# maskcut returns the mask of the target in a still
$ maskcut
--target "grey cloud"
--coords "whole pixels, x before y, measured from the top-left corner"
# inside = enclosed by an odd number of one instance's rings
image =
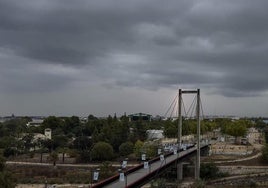
[[[90,74],[94,69],[95,81],[91,76],[89,81],[107,82],[124,87],[139,87],[151,89],[157,89],[163,87],[172,87],[177,84],[182,84],[203,87],[213,87],[215,91],[226,96],[246,96],[259,95],[268,90],[267,73],[268,27],[267,22],[268,14],[267,10],[268,2],[261,0],[216,1],[210,0],[200,1],[196,0],[174,1],[148,1],[138,0],[126,2],[122,0],[106,1],[89,1],[83,0],[73,1],[69,0],[65,1],[58,0],[54,1],[43,0],[37,1],[32,0],[28,1],[0,0],[0,47],[7,49],[11,49],[16,56],[16,62],[21,62],[20,58],[25,58],[40,64],[66,65],[79,69]],[[60,84],[75,81],[80,78],[45,74],[37,83],[44,85],[51,89],[55,89]],[[23,85],[36,79],[38,75],[25,73],[29,76],[18,76],[19,81],[13,80],[13,85]],[[131,60],[130,56],[113,58],[109,55],[114,53],[129,54],[139,58]],[[10,75],[5,75],[7,79]]]

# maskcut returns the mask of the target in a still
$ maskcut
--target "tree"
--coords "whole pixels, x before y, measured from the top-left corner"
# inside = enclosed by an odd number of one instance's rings
[[[146,142],[143,144],[142,150],[145,154],[146,153],[147,158],[151,158],[156,156],[157,154],[158,144],[154,143],[150,143]]]
[[[62,154],[62,163],[66,162],[65,161],[65,154],[70,150],[66,147],[61,147],[57,149],[58,152]]]
[[[126,156],[132,153],[134,148],[134,146],[132,142],[124,142],[126,143],[122,143],[119,147],[119,152],[120,156]]]
[[[109,143],[103,142],[99,142],[97,143],[96,143],[93,147],[91,151],[91,156],[92,160],[101,161],[110,160],[114,157],[114,153],[113,148]]]
[[[142,141],[138,140],[137,140],[134,146],[134,152],[136,156],[136,157],[140,157],[140,156],[142,152],[142,148],[144,144]]]
[[[98,142],[101,141],[109,143],[113,146],[114,151],[118,152],[119,146],[123,143],[127,141],[129,133],[129,127],[123,123],[115,119],[110,116],[106,121],[104,121],[101,127],[101,129],[97,128],[96,127],[92,135],[93,137],[94,142]]]
[[[65,134],[70,133],[70,132],[76,135],[76,136],[80,136],[82,132],[81,122],[80,121],[79,117],[75,116],[71,116],[73,117],[68,117],[64,118],[64,130]]]
[[[34,135],[33,134],[26,134],[22,139],[22,140],[24,144],[24,148],[27,153],[34,145],[33,143]]]
[[[79,152],[79,156],[78,161],[81,163],[87,163],[91,161],[91,154],[89,150],[83,150]]]
[[[92,143],[91,138],[90,138],[86,136],[79,136],[81,137],[77,137],[74,141],[73,144],[73,148],[81,151],[88,150],[90,147],[91,149]]]
[[[46,140],[40,140],[40,143],[42,147],[43,148],[48,151],[50,152],[54,149],[54,145],[53,140],[49,139],[44,139]]]
[[[235,121],[227,125],[225,132],[230,135],[235,137],[236,143],[240,143],[238,141],[238,137],[242,137],[245,136],[245,135],[247,131],[247,124],[244,124],[244,121]]]
[[[55,137],[54,135],[52,139],[53,145],[53,147],[54,149],[67,147],[68,143],[68,137],[64,135],[55,135]]]
[[[262,149],[262,159],[266,162],[268,163],[268,144],[265,144]]]
[[[255,119],[255,127],[259,129],[264,129],[267,125],[263,120],[262,118],[257,118],[259,119]]]
[[[165,122],[164,131],[164,135],[169,138],[173,138],[177,136],[178,132],[177,126],[172,122],[169,120]]]
[[[1,187],[6,188],[15,188],[16,184],[15,183],[14,177],[13,179],[11,172],[9,172],[6,168],[5,162],[6,162],[4,157],[2,156],[0,156],[0,183]]]
[[[200,170],[200,178],[203,179],[207,180],[208,179],[214,179],[220,176],[219,168],[213,163],[201,163]]]
[[[58,158],[58,153],[54,151],[55,152],[51,152],[48,158],[50,162],[51,161],[53,164],[53,166],[56,166],[56,162],[58,161],[59,157]]]
[[[110,162],[106,161],[104,162],[100,165],[100,174],[101,178],[102,178],[104,179],[112,176],[114,172],[113,171],[112,164]]]
[[[48,117],[43,121],[42,125],[44,129],[47,128],[49,128],[53,130],[53,131],[58,128],[62,129],[64,124],[63,120],[60,118],[54,116],[50,116]]]

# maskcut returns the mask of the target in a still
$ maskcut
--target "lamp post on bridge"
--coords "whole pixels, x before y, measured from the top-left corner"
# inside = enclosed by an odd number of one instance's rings
[[[93,185],[93,183],[98,181],[99,177],[99,173],[100,169],[98,168],[93,170],[92,168],[91,173],[91,188]]]
[[[119,181],[125,182],[125,187],[127,187],[127,166],[128,158],[124,158],[126,159],[122,162],[121,167],[122,168],[118,169],[119,173]]]

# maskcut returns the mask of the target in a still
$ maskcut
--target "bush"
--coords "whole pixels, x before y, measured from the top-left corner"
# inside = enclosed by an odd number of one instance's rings
[[[138,157],[139,158],[142,152],[142,150],[141,152],[144,143],[142,141],[138,140],[137,140],[134,146],[134,152],[137,158]]]
[[[92,160],[100,161],[104,161],[113,159],[114,155],[113,147],[108,143],[104,142],[99,142],[97,143],[93,146],[93,147],[91,151],[91,156]]]
[[[133,151],[134,146],[132,142],[124,142],[126,143],[122,143],[119,147],[119,150],[120,156],[126,156],[134,152]]]
[[[81,151],[80,154],[79,158],[79,162],[86,163],[91,161],[91,155],[89,151]]]
[[[198,180],[194,182],[190,187],[191,188],[205,188],[205,182],[201,180]]]
[[[265,146],[263,146],[262,151],[262,156],[263,162],[264,160],[267,164],[268,162],[268,144],[265,144]]]
[[[161,178],[159,179],[157,179],[152,181],[150,186],[152,187],[150,188],[166,188],[167,187],[166,184],[166,180]]]
[[[219,170],[219,168],[213,163],[202,163],[200,167],[200,178],[203,179],[207,180],[208,179],[214,179],[220,177],[224,176],[223,175]]]
[[[18,153],[18,152],[16,148],[8,147],[9,148],[5,148],[3,153],[4,157],[9,158],[7,157],[14,156]]]

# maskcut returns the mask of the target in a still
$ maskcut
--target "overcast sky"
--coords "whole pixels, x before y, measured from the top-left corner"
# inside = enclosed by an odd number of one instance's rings
[[[117,114],[142,112],[154,115],[162,115],[166,113],[178,89],[193,89],[200,88],[204,115],[268,116],[268,0],[169,0],[165,1],[161,0],[0,0],[0,116],[11,115],[75,115],[83,116],[90,114],[102,116]]]

